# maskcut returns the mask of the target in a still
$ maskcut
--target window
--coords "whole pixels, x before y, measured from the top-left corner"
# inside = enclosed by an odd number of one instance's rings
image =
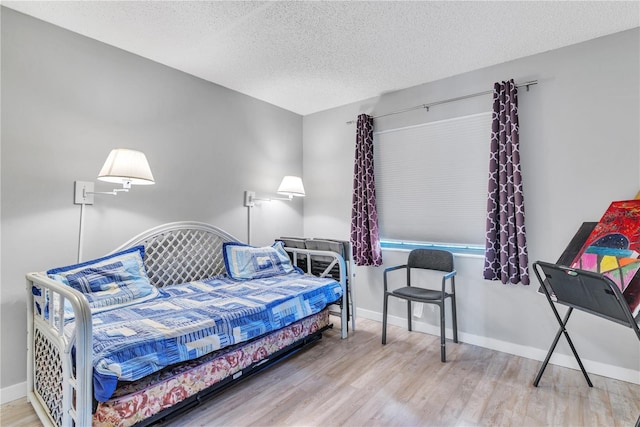
[[[484,247],[489,150],[492,112],[478,114],[374,133],[374,156],[377,204],[381,240],[386,241],[444,243],[450,247],[461,246]]]

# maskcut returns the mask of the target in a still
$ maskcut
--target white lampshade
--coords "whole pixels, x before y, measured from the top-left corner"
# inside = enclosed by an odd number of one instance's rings
[[[290,196],[305,197],[305,192],[302,180],[300,177],[294,176],[285,176],[282,181],[277,191],[278,195],[279,194]]]
[[[119,148],[111,151],[98,176],[99,180],[113,183],[117,183],[125,185],[150,185],[155,183],[146,156],[141,151]]]

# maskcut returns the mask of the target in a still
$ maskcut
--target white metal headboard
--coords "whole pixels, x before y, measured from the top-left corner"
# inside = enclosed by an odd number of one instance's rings
[[[181,221],[161,225],[146,231],[136,236],[112,252],[116,252],[138,245],[145,245],[145,254],[144,261],[150,281],[154,286],[161,287],[198,280],[223,274],[225,270],[222,248],[223,242],[238,241],[235,237],[216,227],[206,223],[191,221]]]

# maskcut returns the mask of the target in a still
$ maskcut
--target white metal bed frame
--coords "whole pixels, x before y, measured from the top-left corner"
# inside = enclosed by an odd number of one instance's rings
[[[91,312],[88,302],[82,293],[49,278],[43,273],[28,273],[27,277],[27,314],[28,330],[27,397],[44,425],[61,426],[88,426],[92,425],[93,381]],[[202,222],[182,221],[160,225],[138,235],[116,249],[111,253],[139,245],[145,245],[145,266],[151,283],[158,287],[198,280],[225,273],[222,249],[223,242],[238,241],[233,236],[214,226]],[[348,336],[346,269],[345,261],[339,254],[332,252],[286,248],[290,252],[307,256],[318,255],[333,257],[333,261],[322,275],[327,274],[337,264],[340,269],[340,281],[343,291],[341,315],[341,336],[344,340]],[[73,309],[75,319],[72,339],[67,339],[64,332],[64,311],[65,301],[69,302]],[[32,286],[37,284],[49,306],[49,316],[45,315],[45,307],[36,308]],[[74,365],[71,351],[75,351],[76,361]]]

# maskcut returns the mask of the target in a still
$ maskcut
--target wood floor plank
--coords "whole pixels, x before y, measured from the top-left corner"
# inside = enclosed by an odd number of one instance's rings
[[[227,390],[222,394],[165,423],[169,427],[218,426],[500,426],[509,427],[582,426],[632,427],[640,413],[640,385],[592,375],[593,388],[588,387],[580,371],[549,365],[538,387],[531,385],[541,362],[461,343],[456,344],[447,339],[447,363],[441,363],[439,337],[408,331],[402,327],[388,326],[387,345],[381,345],[381,323],[360,319],[347,340],[341,340],[339,327],[326,332],[323,339],[307,350],[298,353],[270,369]],[[0,406],[0,426],[41,426],[25,398]]]
[[[42,426],[42,424],[37,416],[35,412],[27,401],[25,397],[5,404],[0,407],[0,426],[38,427]]]
[[[605,381],[604,386],[607,392],[616,427],[633,426],[640,415],[640,392],[639,387],[634,384],[618,381]]]

